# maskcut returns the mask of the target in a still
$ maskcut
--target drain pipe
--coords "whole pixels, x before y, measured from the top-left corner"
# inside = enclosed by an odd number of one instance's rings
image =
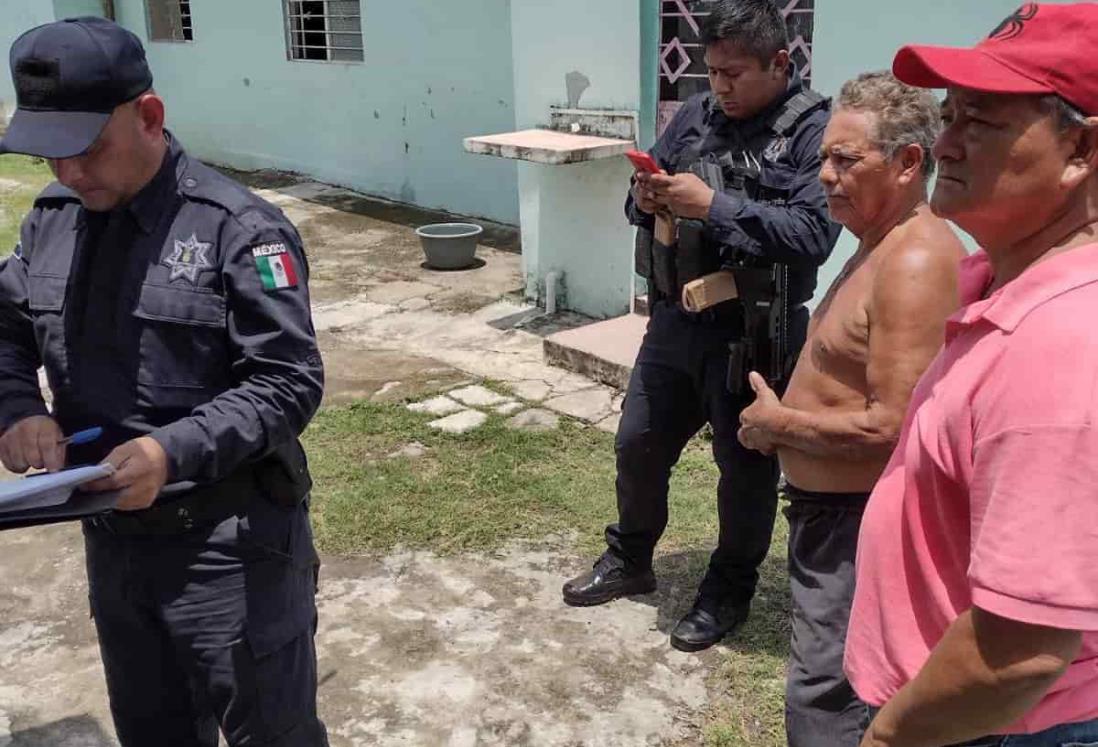
[[[554,270],[546,274],[545,279],[545,288],[546,296],[545,303],[546,315],[556,313],[557,299],[557,285],[561,277],[561,272]]]

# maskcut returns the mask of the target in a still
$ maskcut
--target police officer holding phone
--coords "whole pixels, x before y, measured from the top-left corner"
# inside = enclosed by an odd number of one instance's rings
[[[827,100],[807,89],[790,60],[785,19],[771,0],[716,0],[701,30],[712,91],[687,100],[650,153],[663,173],[637,172],[625,211],[638,230],[637,270],[648,277],[651,318],[628,388],[616,442],[618,522],[606,528],[607,549],[592,570],[564,584],[563,600],[570,605],[594,605],[656,589],[651,557],[668,520],[668,480],[683,448],[707,421],[713,428],[713,452],[721,473],[718,489],[719,541],[692,609],[671,632],[671,645],[691,652],[710,647],[746,619],[761,565],[768,551],[776,511],[778,468],[775,458],[744,448],[737,439],[740,411],[754,399],[745,369],[730,377],[731,351],[745,336],[745,304],[733,299],[696,314],[681,307],[682,288],[688,282],[728,266],[766,268],[781,264],[786,311],[782,332],[788,334],[787,366],[803,343],[808,316],[803,306],[813,295],[818,267],[828,258],[841,228],[828,220],[826,200],[817,179],[821,138],[829,116]],[[657,227],[674,215],[677,237]]]
[[[109,20],[84,17],[52,23],[28,31],[13,44],[10,61],[19,104],[0,151],[45,157],[58,180],[37,198],[21,229],[20,243],[0,267],[0,459],[13,472],[107,461],[116,471],[88,489],[118,492],[117,510],[84,523],[89,590],[118,738],[124,747],[217,745],[219,728],[229,745],[326,746],[326,732],[316,713],[315,592],[318,565],[308,517],[309,475],[298,437],[322,400],[323,373],[310,314],[306,260],[298,234],[282,213],[241,186],[191,158],[164,126],[165,113],[138,38]],[[101,426],[102,437],[80,445],[63,444],[64,435]],[[55,399],[52,413],[42,401],[36,371],[43,364]]]

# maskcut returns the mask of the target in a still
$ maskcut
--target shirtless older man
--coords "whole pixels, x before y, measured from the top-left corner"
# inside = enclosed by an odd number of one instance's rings
[[[832,216],[859,238],[861,243],[815,312],[803,351],[781,402],[757,373],[751,375],[758,399],[741,415],[741,442],[764,452],[777,451],[788,483],[789,565],[793,604],[792,650],[787,683],[786,727],[790,747],[857,747],[866,711],[845,679],[842,668],[845,634],[853,592],[856,541],[864,505],[895,444],[914,385],[943,343],[945,320],[959,305],[957,274],[965,249],[944,221],[932,215],[927,204],[927,183],[935,167],[930,151],[941,123],[937,99],[882,72],[865,74],[844,86],[822,144],[821,176]]]

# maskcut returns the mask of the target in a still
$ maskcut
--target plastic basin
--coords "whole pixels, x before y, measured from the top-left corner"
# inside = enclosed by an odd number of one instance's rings
[[[483,231],[481,226],[468,223],[442,223],[427,225],[417,228],[416,233],[420,239],[426,258],[426,265],[433,269],[451,270],[468,268],[474,265],[476,261],[475,255],[478,238]]]

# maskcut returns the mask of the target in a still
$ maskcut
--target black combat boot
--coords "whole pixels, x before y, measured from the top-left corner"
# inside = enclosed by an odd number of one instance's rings
[[[655,591],[657,586],[655,576],[651,568],[636,570],[629,568],[626,562],[607,550],[595,563],[592,570],[565,583],[562,590],[564,602],[571,606],[593,606],[603,604],[624,596],[649,593]]]
[[[677,650],[689,652],[701,651],[714,645],[745,622],[748,616],[750,606],[749,602],[734,604],[699,596],[691,609],[677,624],[670,635],[670,644]]]

